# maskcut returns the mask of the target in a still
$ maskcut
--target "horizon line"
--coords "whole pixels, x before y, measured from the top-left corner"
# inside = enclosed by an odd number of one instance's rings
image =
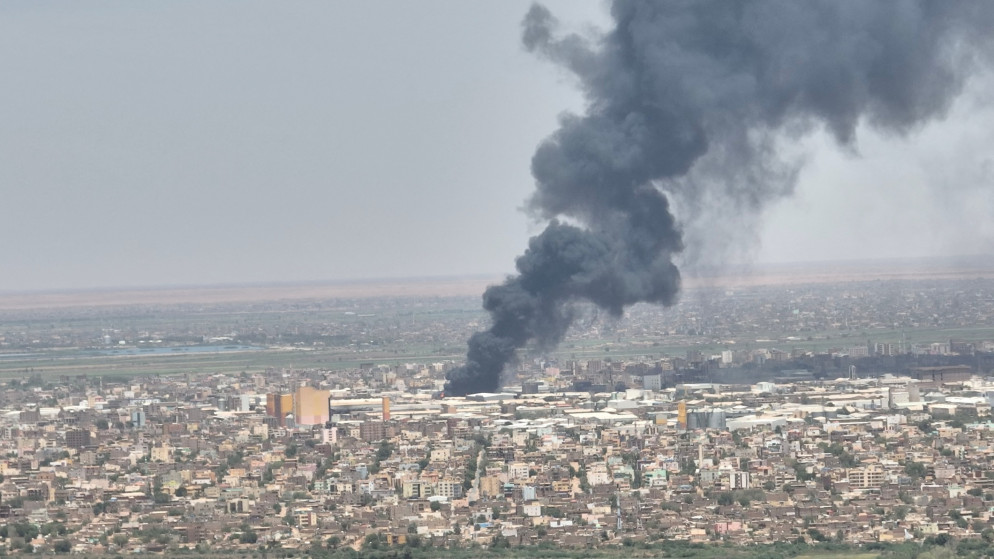
[[[29,289],[0,289],[0,296],[36,296],[68,294],[208,290],[296,287],[378,285],[477,280],[499,280],[514,275],[506,272],[480,272],[459,274],[329,278],[322,279],[268,280],[237,282],[157,284],[139,285],[135,284]],[[680,266],[681,275],[687,280],[747,277],[761,276],[763,272],[775,271],[779,268],[800,268],[872,266],[900,264],[920,264],[927,263],[952,265],[980,264],[982,268],[994,270],[994,254],[974,254],[970,255],[894,256],[876,258],[863,258],[820,260],[739,262],[719,265],[700,264]]]

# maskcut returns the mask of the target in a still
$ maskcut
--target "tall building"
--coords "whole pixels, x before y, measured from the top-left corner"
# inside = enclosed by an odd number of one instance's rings
[[[266,412],[268,416],[276,418],[280,426],[285,425],[285,420],[286,416],[294,412],[294,398],[292,394],[280,394],[267,394],[266,405]]]
[[[371,421],[365,421],[360,426],[360,439],[366,442],[375,442],[383,440],[386,436],[385,424],[383,422]]]
[[[90,431],[86,430],[78,429],[76,430],[71,430],[66,432],[66,446],[70,448],[80,449],[86,446],[90,445],[91,435]]]
[[[648,374],[642,377],[643,383],[643,389],[648,390],[661,390],[662,386],[662,374]]]
[[[246,412],[250,410],[251,404],[250,396],[246,394],[242,394],[240,395],[234,395],[227,397],[224,401],[225,409],[228,411]]]
[[[300,386],[294,395],[293,409],[295,421],[297,425],[323,425],[329,421],[329,409],[330,391],[317,389],[307,386]]]

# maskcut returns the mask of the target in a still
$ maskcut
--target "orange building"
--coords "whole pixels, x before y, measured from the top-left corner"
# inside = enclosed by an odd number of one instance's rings
[[[302,386],[297,389],[293,399],[293,409],[296,423],[299,425],[323,425],[330,420],[329,411],[330,390],[321,390],[306,386]]]
[[[266,407],[267,416],[279,418],[279,425],[284,425],[286,416],[294,412],[294,398],[292,394],[267,394]]]

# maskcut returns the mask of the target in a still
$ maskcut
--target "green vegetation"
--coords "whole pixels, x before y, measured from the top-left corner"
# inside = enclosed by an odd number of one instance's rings
[[[467,460],[464,472],[463,486],[464,490],[468,490],[472,487],[476,477],[479,453],[479,447],[474,447],[474,449],[470,454]]]
[[[806,544],[798,542],[743,546],[727,544],[697,544],[682,542],[667,542],[647,544],[627,538],[623,545],[585,549],[565,549],[547,541],[532,545],[519,545],[510,539],[495,535],[488,546],[438,547],[415,535],[408,534],[408,543],[401,545],[388,545],[383,534],[371,534],[365,538],[359,551],[341,545],[340,539],[333,537],[325,542],[315,541],[302,556],[298,554],[281,554],[279,549],[267,548],[268,557],[306,557],[314,559],[465,559],[497,558],[518,559],[619,559],[664,557],[706,559],[941,559],[990,557],[994,552],[994,548],[984,539],[953,542],[944,539],[945,546],[934,542],[924,545],[912,543],[890,544],[875,543],[859,546],[831,543]],[[220,557],[267,557],[260,551],[247,554],[243,551],[216,551],[206,555]],[[244,543],[253,543],[254,533],[245,531],[239,537]]]
[[[376,454],[374,461],[368,468],[369,473],[374,474],[379,472],[381,466],[381,462],[389,459],[392,454],[394,449],[392,444],[385,440],[381,442]]]

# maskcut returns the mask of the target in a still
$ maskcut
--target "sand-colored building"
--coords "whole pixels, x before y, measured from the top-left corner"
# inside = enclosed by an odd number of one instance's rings
[[[293,407],[295,419],[298,425],[323,425],[329,421],[329,409],[330,391],[317,389],[307,386],[303,386],[298,388],[294,396],[294,407]]]

